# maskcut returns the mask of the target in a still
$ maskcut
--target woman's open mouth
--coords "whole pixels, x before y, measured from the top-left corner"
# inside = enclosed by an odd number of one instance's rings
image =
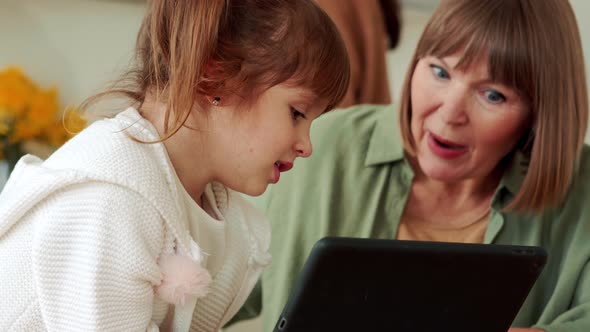
[[[468,152],[468,146],[464,145],[448,140],[436,135],[429,133],[428,138],[428,145],[432,152],[437,156],[444,159],[453,159],[461,156]]]

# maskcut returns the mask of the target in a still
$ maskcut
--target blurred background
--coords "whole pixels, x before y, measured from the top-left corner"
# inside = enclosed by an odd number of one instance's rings
[[[145,0],[0,0],[0,70],[10,65],[17,65],[23,68],[30,77],[42,86],[57,86],[61,100],[64,104],[77,103],[98,90],[117,77],[129,61],[145,5]],[[408,63],[414,47],[428,17],[438,0],[402,0],[402,34],[397,48],[389,52],[387,57],[392,97],[396,99]],[[590,19],[583,16],[590,15],[590,2],[586,0],[570,0],[577,16],[582,36],[587,62],[586,71],[590,72],[588,62],[590,55]]]
[[[123,71],[131,58],[136,35],[145,7],[145,0],[0,0],[0,72],[6,72],[7,68],[20,68],[20,73],[10,72],[12,79],[27,80],[37,93],[31,98],[43,114],[65,109],[67,105],[74,105],[103,88]],[[406,69],[419,36],[431,12],[439,0],[401,0],[402,27],[400,40],[396,48],[387,52],[387,70],[392,99],[397,100]],[[586,15],[590,15],[590,0],[570,0],[576,14],[586,57],[586,73],[590,77],[590,20]],[[238,324],[225,331],[230,332],[248,332],[261,331],[260,321],[255,320]],[[59,144],[62,133],[54,133],[54,144]],[[0,139],[2,136],[2,126],[0,120]],[[7,167],[1,164],[0,172]],[[0,88],[3,77],[0,73]],[[0,117],[2,114],[2,105],[0,105]],[[50,138],[44,138],[48,143]]]

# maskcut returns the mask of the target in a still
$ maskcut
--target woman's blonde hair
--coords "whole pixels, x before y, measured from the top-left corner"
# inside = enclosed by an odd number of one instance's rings
[[[130,99],[132,103],[140,109],[149,93],[155,93],[158,100],[167,103],[162,141],[174,134],[185,122],[194,106],[198,105],[200,110],[209,110],[210,104],[204,96],[239,96],[244,103],[252,102],[265,90],[275,85],[286,82],[313,92],[319,100],[327,101],[330,110],[344,97],[349,79],[349,63],[345,47],[332,21],[312,0],[151,0],[137,38],[135,65],[117,83],[113,88],[92,97],[82,104],[83,109],[106,96],[121,95]]]
[[[513,88],[525,98],[532,113],[531,130],[521,140],[519,146],[529,157],[528,170],[519,192],[505,209],[526,212],[537,212],[561,203],[568,192],[584,142],[588,118],[588,102],[584,63],[580,38],[575,16],[567,0],[443,0],[437,8],[428,23],[419,41],[404,82],[400,111],[400,125],[406,150],[411,154],[415,154],[415,146],[410,129],[412,110],[410,95],[411,78],[417,63],[422,58],[429,55],[444,57],[459,52],[463,52],[457,68],[466,69],[483,54],[487,56],[491,79]]]

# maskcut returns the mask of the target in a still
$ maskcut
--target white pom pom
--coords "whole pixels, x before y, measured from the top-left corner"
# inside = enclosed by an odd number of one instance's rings
[[[156,288],[156,294],[163,300],[169,303],[184,305],[186,298],[192,296],[197,297],[204,297],[208,291],[208,287],[211,282],[211,277],[208,271],[199,264],[188,257],[177,255],[162,256],[158,261],[162,275],[162,281]]]

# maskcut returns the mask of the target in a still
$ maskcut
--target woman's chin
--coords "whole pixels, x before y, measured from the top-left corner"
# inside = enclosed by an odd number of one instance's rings
[[[457,173],[458,169],[449,167],[448,166],[444,167],[439,167],[432,165],[428,165],[425,167],[421,165],[421,170],[426,177],[433,180],[443,182],[455,182],[461,179],[461,175]]]

